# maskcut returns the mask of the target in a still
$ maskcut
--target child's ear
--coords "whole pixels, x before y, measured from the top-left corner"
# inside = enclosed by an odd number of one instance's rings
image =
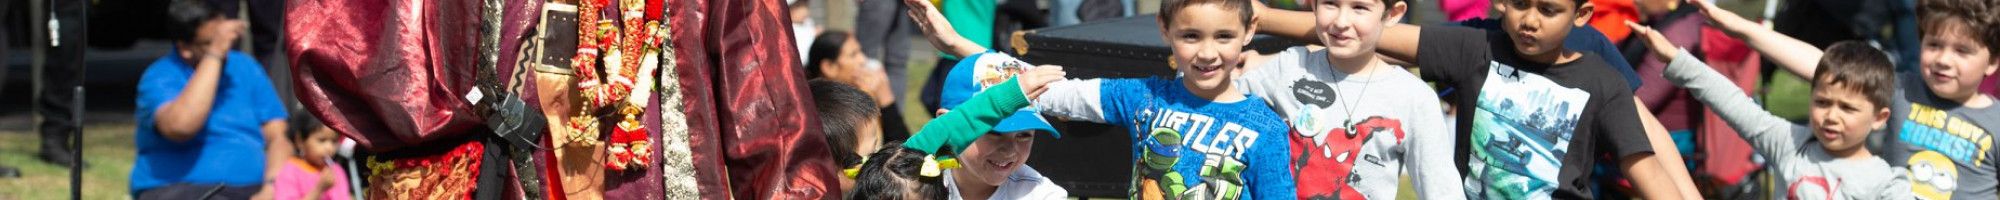
[[[1250,24],[1246,24],[1246,28],[1242,34],[1244,39],[1239,40],[1240,43],[1247,44],[1258,33],[1257,31],[1259,27],[1256,22],[1260,20],[1261,16],[1253,14],[1248,22]]]
[[[1389,5],[1386,9],[1387,13],[1385,13],[1384,24],[1391,24],[1395,23],[1400,22],[1402,17],[1407,13],[1408,6],[1406,2],[1399,2]]]
[[[1589,2],[1590,1],[1586,1],[1578,6],[1576,10],[1576,17],[1573,21],[1573,26],[1579,27],[1583,27],[1587,26],[1589,21],[1591,20],[1594,13],[1594,4]]]
[[[1878,108],[1875,114],[1875,119],[1871,123],[1872,130],[1881,130],[1886,126],[1887,122],[1890,118],[1892,108],[1885,106],[1883,106]]]
[[[1996,71],[2000,71],[2000,55],[1994,55],[1995,54],[2000,54],[2000,52],[1989,52],[1990,55],[1992,55],[1988,62],[1988,65],[1986,70],[1985,75],[1990,77],[1996,73]]]

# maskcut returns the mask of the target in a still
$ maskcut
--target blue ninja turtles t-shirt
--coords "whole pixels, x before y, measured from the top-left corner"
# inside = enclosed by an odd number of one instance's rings
[[[1088,117],[1073,117],[1077,108],[1099,111],[1098,121],[1126,128],[1132,135],[1134,164],[1131,194],[1133,198],[1196,199],[1295,199],[1295,187],[1289,167],[1288,127],[1263,101],[1254,96],[1235,102],[1215,102],[1193,96],[1177,79],[1107,79],[1060,82],[1053,85],[1037,103],[1047,112],[1074,119],[1092,119]],[[1042,103],[1063,101],[1049,95],[1066,93],[1058,90],[1090,90],[1086,88],[1101,90],[1097,92],[1082,92],[1069,94],[1097,94],[1091,103]],[[1094,104],[1099,106],[1064,106]]]
[[[1050,83],[1034,104],[1045,113],[1067,120],[1099,122],[1126,128],[1132,134],[1134,159],[1131,197],[1137,199],[1296,199],[1295,185],[1290,168],[1288,126],[1262,99],[1252,95],[1234,102],[1216,102],[1195,96],[1177,79],[1146,78],[1142,79],[1105,79],[1067,80]],[[987,59],[1002,56],[982,56],[972,59],[978,62]]]

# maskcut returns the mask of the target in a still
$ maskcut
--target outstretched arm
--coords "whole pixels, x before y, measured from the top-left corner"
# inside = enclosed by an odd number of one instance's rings
[[[1785,159],[1805,140],[1797,135],[1799,126],[1790,123],[1760,108],[1748,95],[1722,75],[1680,49],[1665,45],[1666,39],[1650,28],[1627,23],[1640,36],[1636,37],[1646,42],[1653,52],[1668,52],[1661,54],[1675,56],[1666,61],[1670,64],[1662,72],[1662,76],[1673,84],[1689,89],[1696,99],[1708,105],[1745,140],[1760,154],[1773,159]]]
[[[1259,28],[1258,33],[1276,36],[1310,44],[1316,44],[1320,41],[1313,36],[1313,31],[1315,16],[1310,12],[1270,8],[1260,1],[1251,1],[1254,5],[1254,14],[1258,16],[1255,23]]]
[[[1720,28],[1732,36],[1741,39],[1765,58],[1773,61],[1783,68],[1801,77],[1811,78],[1823,53],[1820,49],[1810,44],[1782,34],[1726,10],[1720,8],[1704,0],[1687,0],[1687,2],[1695,6],[1708,18],[1710,23]],[[1658,57],[1664,59],[1673,59],[1671,55]],[[1653,52],[1675,52],[1674,50]]]
[[[972,98],[925,124],[921,130],[910,137],[902,146],[934,154],[940,148],[949,148],[954,152],[961,152],[978,138],[988,132],[1003,119],[1013,114],[1018,110],[1031,105],[1032,101],[1046,91],[1046,85],[1061,79],[1066,74],[1057,66],[1041,66],[976,94]]]
[[[903,0],[909,9],[908,14],[919,26],[930,43],[936,48],[948,54],[962,58],[978,53],[989,50],[958,34],[954,28],[929,0]]]
[[[1385,26],[1380,39],[1377,44],[1377,52],[1392,59],[1398,60],[1409,61],[1413,64],[1423,64],[1417,61],[1417,55],[1422,27],[1416,25],[1402,24],[1391,24]]]

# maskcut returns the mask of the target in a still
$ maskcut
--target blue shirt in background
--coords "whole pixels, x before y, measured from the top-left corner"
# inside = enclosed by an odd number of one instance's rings
[[[157,110],[179,95],[195,71],[194,65],[173,53],[159,58],[146,69],[138,85],[135,140],[138,152],[130,177],[130,189],[133,193],[174,183],[221,184],[232,186],[247,186],[261,183],[265,169],[265,140],[261,127],[266,122],[284,120],[287,114],[262,66],[249,56],[232,50],[225,60],[209,116],[200,132],[192,139],[182,142],[171,141],[159,134],[154,119]]]

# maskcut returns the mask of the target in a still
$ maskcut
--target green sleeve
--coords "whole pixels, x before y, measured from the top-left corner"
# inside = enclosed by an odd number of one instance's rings
[[[1002,120],[1022,108],[1031,104],[1022,93],[1016,79],[1010,79],[1000,84],[990,87],[979,93],[967,101],[925,124],[919,131],[903,143],[904,147],[935,154],[940,147],[949,146],[954,153],[963,152],[964,148],[989,131]]]

